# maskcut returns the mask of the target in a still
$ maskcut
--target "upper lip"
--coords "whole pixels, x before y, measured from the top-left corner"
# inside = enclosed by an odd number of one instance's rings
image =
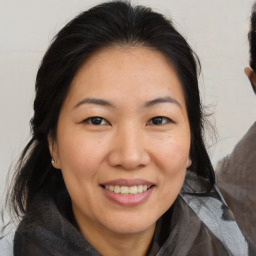
[[[99,185],[106,186],[112,186],[110,185],[114,186],[116,185],[119,186],[126,186],[130,187],[134,186],[145,185],[150,186],[155,185],[155,184],[149,181],[141,179],[116,179],[118,180],[113,180],[106,182],[105,182]]]

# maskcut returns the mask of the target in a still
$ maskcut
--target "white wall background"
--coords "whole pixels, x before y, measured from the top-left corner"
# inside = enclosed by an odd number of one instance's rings
[[[202,72],[200,83],[204,104],[213,106],[210,110],[214,111],[215,122],[218,135],[216,144],[210,143],[210,150],[213,163],[230,152],[235,144],[255,120],[256,114],[256,99],[243,72],[244,67],[248,65],[248,52],[247,33],[249,26],[249,18],[252,0],[139,0],[131,2],[148,5],[172,18],[178,29],[188,40],[190,44],[200,57],[202,66]],[[34,92],[34,83],[36,74],[40,61],[52,38],[64,24],[80,12],[100,2],[95,0],[0,0],[0,191],[2,195],[7,173],[11,163],[15,162],[22,149],[29,138],[29,121],[32,115],[32,108]]]

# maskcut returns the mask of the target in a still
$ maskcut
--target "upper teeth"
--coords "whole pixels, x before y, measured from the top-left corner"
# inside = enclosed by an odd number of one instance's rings
[[[150,186],[145,185],[131,186],[133,187],[123,186],[114,185],[116,186],[108,185],[110,186],[105,186],[106,189],[112,192],[119,194],[127,195],[130,194],[136,194],[141,193],[147,190]]]

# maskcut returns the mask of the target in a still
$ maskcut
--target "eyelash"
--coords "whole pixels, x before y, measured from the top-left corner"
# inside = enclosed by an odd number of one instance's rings
[[[103,118],[98,116],[96,116],[88,118],[82,122],[86,123],[90,123],[89,124],[97,126],[102,125],[108,125],[110,124],[107,120]],[[102,124],[102,121],[106,122]],[[97,123],[94,123],[95,122]]]
[[[151,118],[147,124],[148,126],[148,124],[150,125],[156,125],[158,126],[173,122],[172,120],[166,117],[162,116],[155,116],[157,117],[153,117],[152,120]],[[158,123],[153,124],[155,123],[153,123],[154,120],[158,122]],[[160,120],[161,123],[159,123]],[[163,121],[164,119],[164,123]]]
[[[149,120],[146,125],[158,125],[156,126],[164,125],[164,124],[173,122],[172,120],[166,117],[162,116],[156,116]],[[97,126],[102,125],[110,125],[110,124],[107,120],[103,118],[98,116],[96,116],[88,118],[82,122],[86,123],[90,123],[89,124]],[[156,123],[153,122],[155,121]],[[102,123],[103,122],[105,123]]]

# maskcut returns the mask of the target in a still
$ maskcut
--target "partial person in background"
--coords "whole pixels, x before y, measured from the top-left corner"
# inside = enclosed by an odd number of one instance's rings
[[[240,141],[236,145],[232,153],[218,162],[216,169],[216,181],[228,205],[231,209],[238,223],[238,224],[246,238],[256,245],[256,122],[252,126]],[[253,4],[252,10],[250,31],[248,35],[250,47],[250,67],[245,67],[245,73],[249,80],[255,94],[256,94],[256,3]]]

